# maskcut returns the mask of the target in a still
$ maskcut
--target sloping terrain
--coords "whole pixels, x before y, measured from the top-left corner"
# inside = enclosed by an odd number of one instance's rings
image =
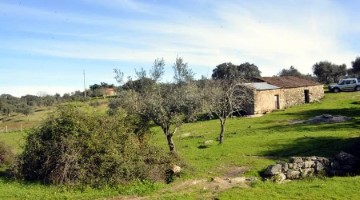
[[[86,189],[81,191],[72,191],[35,184],[25,184],[0,179],[0,199],[8,198],[15,199],[48,199],[52,198],[65,199],[94,199],[99,198],[132,199],[284,199],[357,199],[360,195],[360,182],[358,177],[313,178],[282,184],[261,181],[259,172],[269,165],[281,160],[285,161],[292,156],[320,156],[329,157],[343,150],[359,157],[360,115],[359,92],[327,94],[322,102],[298,106],[271,113],[259,118],[236,118],[229,120],[226,126],[224,144],[218,145],[216,141],[220,127],[218,120],[205,121],[187,124],[181,127],[174,140],[179,156],[184,160],[180,164],[184,172],[172,184],[156,183],[141,183],[123,187],[99,190]],[[305,124],[307,123],[291,124],[296,120],[307,120],[323,114],[340,115],[353,118],[349,121],[338,123]],[[153,131],[152,142],[167,150],[166,138],[159,129],[155,127]],[[21,133],[0,133],[0,140],[5,140],[15,148],[19,148],[17,143],[10,143]],[[221,182],[228,184],[232,178],[246,177],[248,181],[237,185],[222,187]]]

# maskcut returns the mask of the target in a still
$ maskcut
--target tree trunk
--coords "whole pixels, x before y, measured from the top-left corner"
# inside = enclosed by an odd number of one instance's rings
[[[219,138],[219,144],[222,144],[223,142],[224,133],[225,129],[225,120],[220,120],[221,128]]]
[[[172,134],[168,133],[167,132],[166,136],[168,144],[170,151],[171,152],[175,152],[176,151],[175,148],[175,144],[174,144],[172,136],[174,136]]]

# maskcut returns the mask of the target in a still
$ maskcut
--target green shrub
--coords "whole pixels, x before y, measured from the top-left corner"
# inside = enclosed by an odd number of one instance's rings
[[[8,165],[13,161],[14,155],[13,151],[11,150],[9,146],[7,146],[4,142],[0,141],[0,167],[2,167],[6,165]]]
[[[134,133],[134,127],[132,121],[126,120],[126,113],[118,111],[115,115],[109,116],[97,114],[91,114],[80,110],[73,106],[61,107],[38,128],[31,131],[28,136],[24,150],[18,161],[16,171],[17,176],[27,180],[41,181],[45,183],[73,185],[90,185],[95,187],[99,187],[105,185],[114,185],[134,180],[152,180],[165,179],[165,171],[171,163],[170,155],[164,153],[160,150],[143,141],[140,143],[137,137]]]
[[[97,107],[101,105],[101,102],[96,100],[97,101],[92,101],[88,104],[93,107]]]

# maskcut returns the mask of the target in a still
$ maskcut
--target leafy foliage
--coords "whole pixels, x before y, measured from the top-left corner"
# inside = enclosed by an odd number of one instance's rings
[[[334,82],[338,82],[341,78],[347,74],[346,66],[345,64],[339,65],[334,64],[328,61],[322,61],[313,65],[313,72],[317,77],[319,82],[328,84],[329,83]]]
[[[104,185],[114,185],[132,180],[161,179],[165,179],[165,170],[170,164],[170,160],[168,156],[158,149],[150,145],[144,141],[140,144],[134,134],[134,127],[129,122],[126,113],[122,112],[118,112],[112,116],[97,115],[84,112],[73,106],[58,107],[60,108],[51,116],[38,128],[31,131],[28,136],[24,150],[18,161],[16,171],[17,176],[28,180],[54,184],[80,185],[87,184],[96,187]]]
[[[352,73],[353,73],[359,76],[360,74],[360,57],[355,57],[357,58],[353,61],[352,62],[352,70],[351,68]]]
[[[187,63],[184,63],[183,58],[177,56],[176,61],[173,67],[174,71],[174,79],[176,83],[186,83],[193,80],[194,78],[194,74],[190,68],[189,68]]]
[[[219,143],[223,143],[224,132],[227,119],[232,116],[234,112],[245,110],[246,106],[253,101],[253,91],[245,86],[241,85],[241,80],[236,81],[224,80],[212,80],[207,82],[202,90],[202,97],[203,105],[208,112],[214,115],[218,118],[220,122],[220,126]]]
[[[291,66],[290,67],[289,69],[283,69],[279,72],[278,76],[291,76],[302,77],[302,75],[295,67]]]
[[[5,144],[4,142],[0,141],[0,167],[4,166],[5,165],[9,165],[13,160],[14,154],[10,148],[10,147]]]
[[[216,67],[213,71],[212,78],[216,80],[221,79],[232,80],[239,79],[243,79],[250,80],[255,77],[259,77],[261,76],[261,72],[255,64],[251,64],[247,62],[239,65],[235,65],[231,63],[224,63],[217,66]]]

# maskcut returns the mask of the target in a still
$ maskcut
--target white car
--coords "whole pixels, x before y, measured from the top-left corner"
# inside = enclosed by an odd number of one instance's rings
[[[340,80],[338,84],[330,84],[329,86],[329,90],[336,93],[342,91],[360,91],[360,78],[348,78]]]

